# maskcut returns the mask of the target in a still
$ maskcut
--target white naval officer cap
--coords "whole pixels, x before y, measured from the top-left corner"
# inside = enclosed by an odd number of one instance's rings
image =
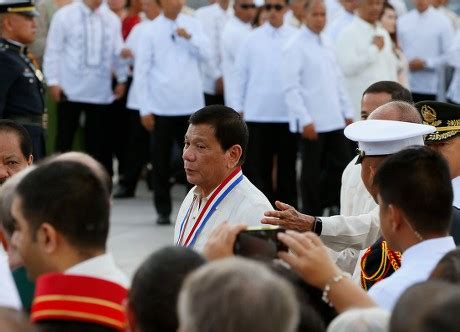
[[[435,132],[436,128],[433,126],[421,124],[389,120],[366,120],[353,123],[346,127],[344,132],[345,136],[351,140],[358,142],[358,158],[356,164],[360,163],[365,156],[381,156],[390,155],[400,151],[410,146],[419,146],[424,145],[424,135]]]

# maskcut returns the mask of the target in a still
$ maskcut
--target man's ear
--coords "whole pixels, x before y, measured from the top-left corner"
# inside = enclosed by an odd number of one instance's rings
[[[60,240],[60,235],[52,225],[48,223],[44,223],[39,226],[36,232],[36,237],[37,241],[41,246],[47,254],[51,254],[55,252],[58,248]]]
[[[228,153],[229,158],[227,166],[228,168],[232,168],[236,167],[239,163],[242,156],[242,147],[239,145],[235,144],[227,150],[227,155]]]
[[[28,159],[27,162],[27,163],[30,167],[31,164],[32,166],[33,160],[34,159],[32,154],[31,154]]]
[[[391,229],[393,232],[397,232],[401,228],[404,223],[404,216],[402,212],[399,208],[392,204],[389,204],[388,209],[390,217],[390,221],[391,225],[390,224]]]

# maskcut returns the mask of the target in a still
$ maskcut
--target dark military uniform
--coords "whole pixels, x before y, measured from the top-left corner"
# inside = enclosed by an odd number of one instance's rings
[[[43,158],[46,155],[44,133],[42,122],[43,114],[45,109],[44,96],[43,76],[39,70],[35,68],[28,56],[26,47],[14,42],[0,38],[0,118],[10,119],[23,125],[28,131],[31,136],[33,145],[33,153],[35,160]]]

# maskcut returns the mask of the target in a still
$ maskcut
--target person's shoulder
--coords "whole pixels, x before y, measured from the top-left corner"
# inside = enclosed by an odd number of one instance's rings
[[[215,13],[216,12],[216,8],[215,4],[213,4],[209,5],[203,6],[197,9],[196,8],[195,15],[200,18],[204,18],[207,15],[211,15]]]
[[[252,183],[245,175],[241,182],[241,186],[239,186],[237,190],[237,194],[244,198],[243,200],[244,204],[251,206],[259,206],[261,205],[271,209],[272,207],[269,201],[265,195],[254,185]]]
[[[73,17],[75,13],[81,5],[78,1],[75,1],[63,6],[57,10],[54,14],[52,18],[52,20],[62,19],[62,17],[66,17],[70,15],[70,17]]]

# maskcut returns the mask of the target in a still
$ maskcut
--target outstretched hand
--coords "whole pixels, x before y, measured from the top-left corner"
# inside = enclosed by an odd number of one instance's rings
[[[264,214],[265,217],[261,220],[261,224],[268,224],[278,226],[290,230],[294,230],[300,232],[312,231],[314,225],[315,217],[303,214],[299,212],[293,207],[285,203],[276,200],[275,205],[280,211],[266,211]]]

